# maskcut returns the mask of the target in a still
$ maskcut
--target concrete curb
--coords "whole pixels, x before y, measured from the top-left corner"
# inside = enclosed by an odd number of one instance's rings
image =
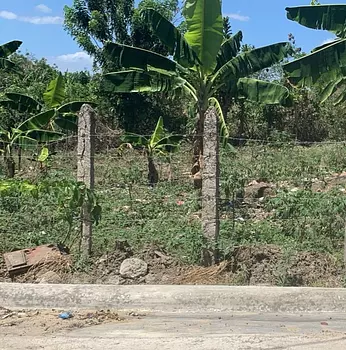
[[[346,312],[346,289],[302,288],[256,287],[212,286],[151,286],[147,285],[133,286],[99,285],[80,285],[24,284],[0,283],[0,306],[8,308],[41,308],[74,309],[115,309],[121,311],[131,311],[164,312],[168,313],[177,312],[237,312],[300,313],[323,312]]]

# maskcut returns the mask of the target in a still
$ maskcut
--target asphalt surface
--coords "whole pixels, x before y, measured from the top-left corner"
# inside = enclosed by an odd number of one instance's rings
[[[125,321],[106,324],[79,329],[64,330],[57,333],[37,336],[27,333],[18,335],[10,328],[0,331],[0,350],[38,349],[57,350],[76,350],[85,349],[106,350],[110,349],[143,350],[179,350],[212,350],[269,349],[316,350],[323,349],[342,350],[346,349],[346,315],[335,313],[312,313],[306,314],[216,312],[158,313],[136,314],[126,317]],[[73,322],[72,319],[65,322]]]

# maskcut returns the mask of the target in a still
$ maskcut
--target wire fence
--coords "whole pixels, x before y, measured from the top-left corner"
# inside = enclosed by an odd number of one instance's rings
[[[230,141],[242,141],[247,142],[233,151],[220,149],[221,162],[219,206],[223,247],[239,244],[290,244],[302,249],[314,249],[330,252],[343,252],[346,212],[346,175],[342,173],[346,168],[346,141],[311,142],[254,140],[230,137]],[[178,152],[168,157],[154,157],[160,181],[153,187],[148,181],[148,165],[146,155],[138,148],[118,148],[120,141],[111,147],[101,147],[94,157],[95,165],[95,190],[102,208],[102,219],[94,232],[96,249],[101,250],[116,239],[124,239],[134,242],[154,242],[188,254],[196,254],[196,245],[201,244],[201,193],[193,187],[194,178],[190,171],[192,164],[192,145],[190,141],[193,135],[181,135],[185,141]],[[42,195],[38,200],[11,193],[0,197],[0,239],[5,249],[59,241],[73,242],[80,225],[79,217],[74,213],[68,213],[68,208],[51,194]],[[37,158],[43,146],[31,145],[18,155],[19,143],[7,143],[14,147],[12,154],[17,168],[16,178],[33,183],[76,179],[76,167],[77,161],[76,136],[71,136],[64,140],[49,143],[50,157],[41,163]],[[98,133],[94,137],[106,139],[113,136],[109,133]],[[6,163],[1,161],[0,171],[6,174]]]

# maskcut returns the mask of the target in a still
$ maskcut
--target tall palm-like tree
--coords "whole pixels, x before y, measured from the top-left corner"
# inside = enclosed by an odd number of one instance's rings
[[[195,177],[195,185],[202,185],[199,174],[204,160],[205,170],[209,168],[209,174],[202,174],[208,181],[209,185],[202,188],[202,230],[209,247],[216,246],[219,227],[218,203],[219,191],[218,139],[216,123],[207,120],[208,130],[204,130],[207,115],[216,122],[215,113],[206,113],[211,106],[220,121],[220,129],[223,140],[227,140],[228,132],[222,110],[217,97],[225,88],[233,92],[235,97],[239,94],[243,94],[250,99],[267,103],[282,103],[289,99],[289,91],[280,85],[249,78],[252,74],[279,62],[291,52],[291,45],[283,42],[244,52],[240,52],[242,33],[238,33],[228,39],[224,37],[224,29],[220,0],[186,0],[183,11],[187,26],[185,36],[169,21],[153,9],[145,9],[141,14],[150,25],[157,36],[167,47],[170,56],[166,57],[147,50],[115,43],[108,43],[105,47],[106,54],[113,60],[117,67],[123,67],[124,70],[105,74],[106,87],[111,91],[125,93],[182,91],[189,96],[194,104],[197,118],[195,132],[194,157],[192,172]],[[217,249],[208,249],[202,252],[203,264],[208,265],[217,261]],[[208,149],[209,157],[204,156],[204,131],[213,141],[213,146]],[[210,163],[213,167],[207,167],[206,160]]]
[[[107,86],[111,91],[125,93],[152,92],[169,92],[173,90],[184,90],[192,99],[196,108],[197,115],[193,173],[198,172],[200,167],[200,157],[203,153],[203,130],[205,114],[210,105],[216,106],[221,123],[221,131],[226,138],[228,133],[220,105],[216,98],[220,90],[226,86],[232,89],[236,93],[246,92],[247,98],[267,103],[276,103],[285,101],[288,97],[288,90],[279,85],[252,79],[244,79],[254,73],[279,62],[288,55],[291,49],[290,45],[284,42],[255,49],[244,53],[240,52],[242,33],[240,32],[228,39],[224,39],[223,26],[223,20],[220,0],[186,0],[183,12],[187,25],[187,30],[184,37],[174,25],[153,9],[142,10],[142,16],[151,26],[154,32],[169,49],[170,57],[168,58],[146,50],[115,43],[108,43],[105,47],[106,52],[115,62],[126,70],[109,73],[105,75],[106,80],[111,83]]]

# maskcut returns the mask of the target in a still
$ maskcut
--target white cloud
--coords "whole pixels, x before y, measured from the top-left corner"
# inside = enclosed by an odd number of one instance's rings
[[[92,62],[92,58],[86,53],[81,51],[82,52],[78,52],[71,54],[67,54],[58,56],[55,58],[59,61],[68,62],[73,62],[88,61],[89,63]]]
[[[18,17],[15,13],[7,11],[0,11],[0,18],[11,20],[14,20],[18,18]]]
[[[225,15],[229,17],[232,19],[244,22],[246,22],[250,20],[250,17],[249,16],[245,16],[235,13],[230,13]]]
[[[73,53],[61,55],[53,58],[49,60],[51,63],[56,64],[61,71],[76,71],[85,70],[83,69],[92,70],[93,60],[87,53],[81,51]]]
[[[35,7],[36,10],[47,14],[52,12],[52,9],[47,6],[48,5],[42,4],[40,4]]]
[[[35,17],[18,17],[18,20],[25,22],[31,23],[32,24],[41,25],[52,24],[57,25],[63,24],[64,20],[62,17],[56,16],[43,16],[37,17],[39,16]]]
[[[36,16],[32,17],[28,16],[19,16],[16,14],[12,12],[6,11],[0,11],[0,18],[6,19],[9,20],[15,20],[23,22],[25,22],[37,25],[54,24],[54,25],[58,24],[59,25],[63,24],[64,21],[62,17],[56,16]]]

